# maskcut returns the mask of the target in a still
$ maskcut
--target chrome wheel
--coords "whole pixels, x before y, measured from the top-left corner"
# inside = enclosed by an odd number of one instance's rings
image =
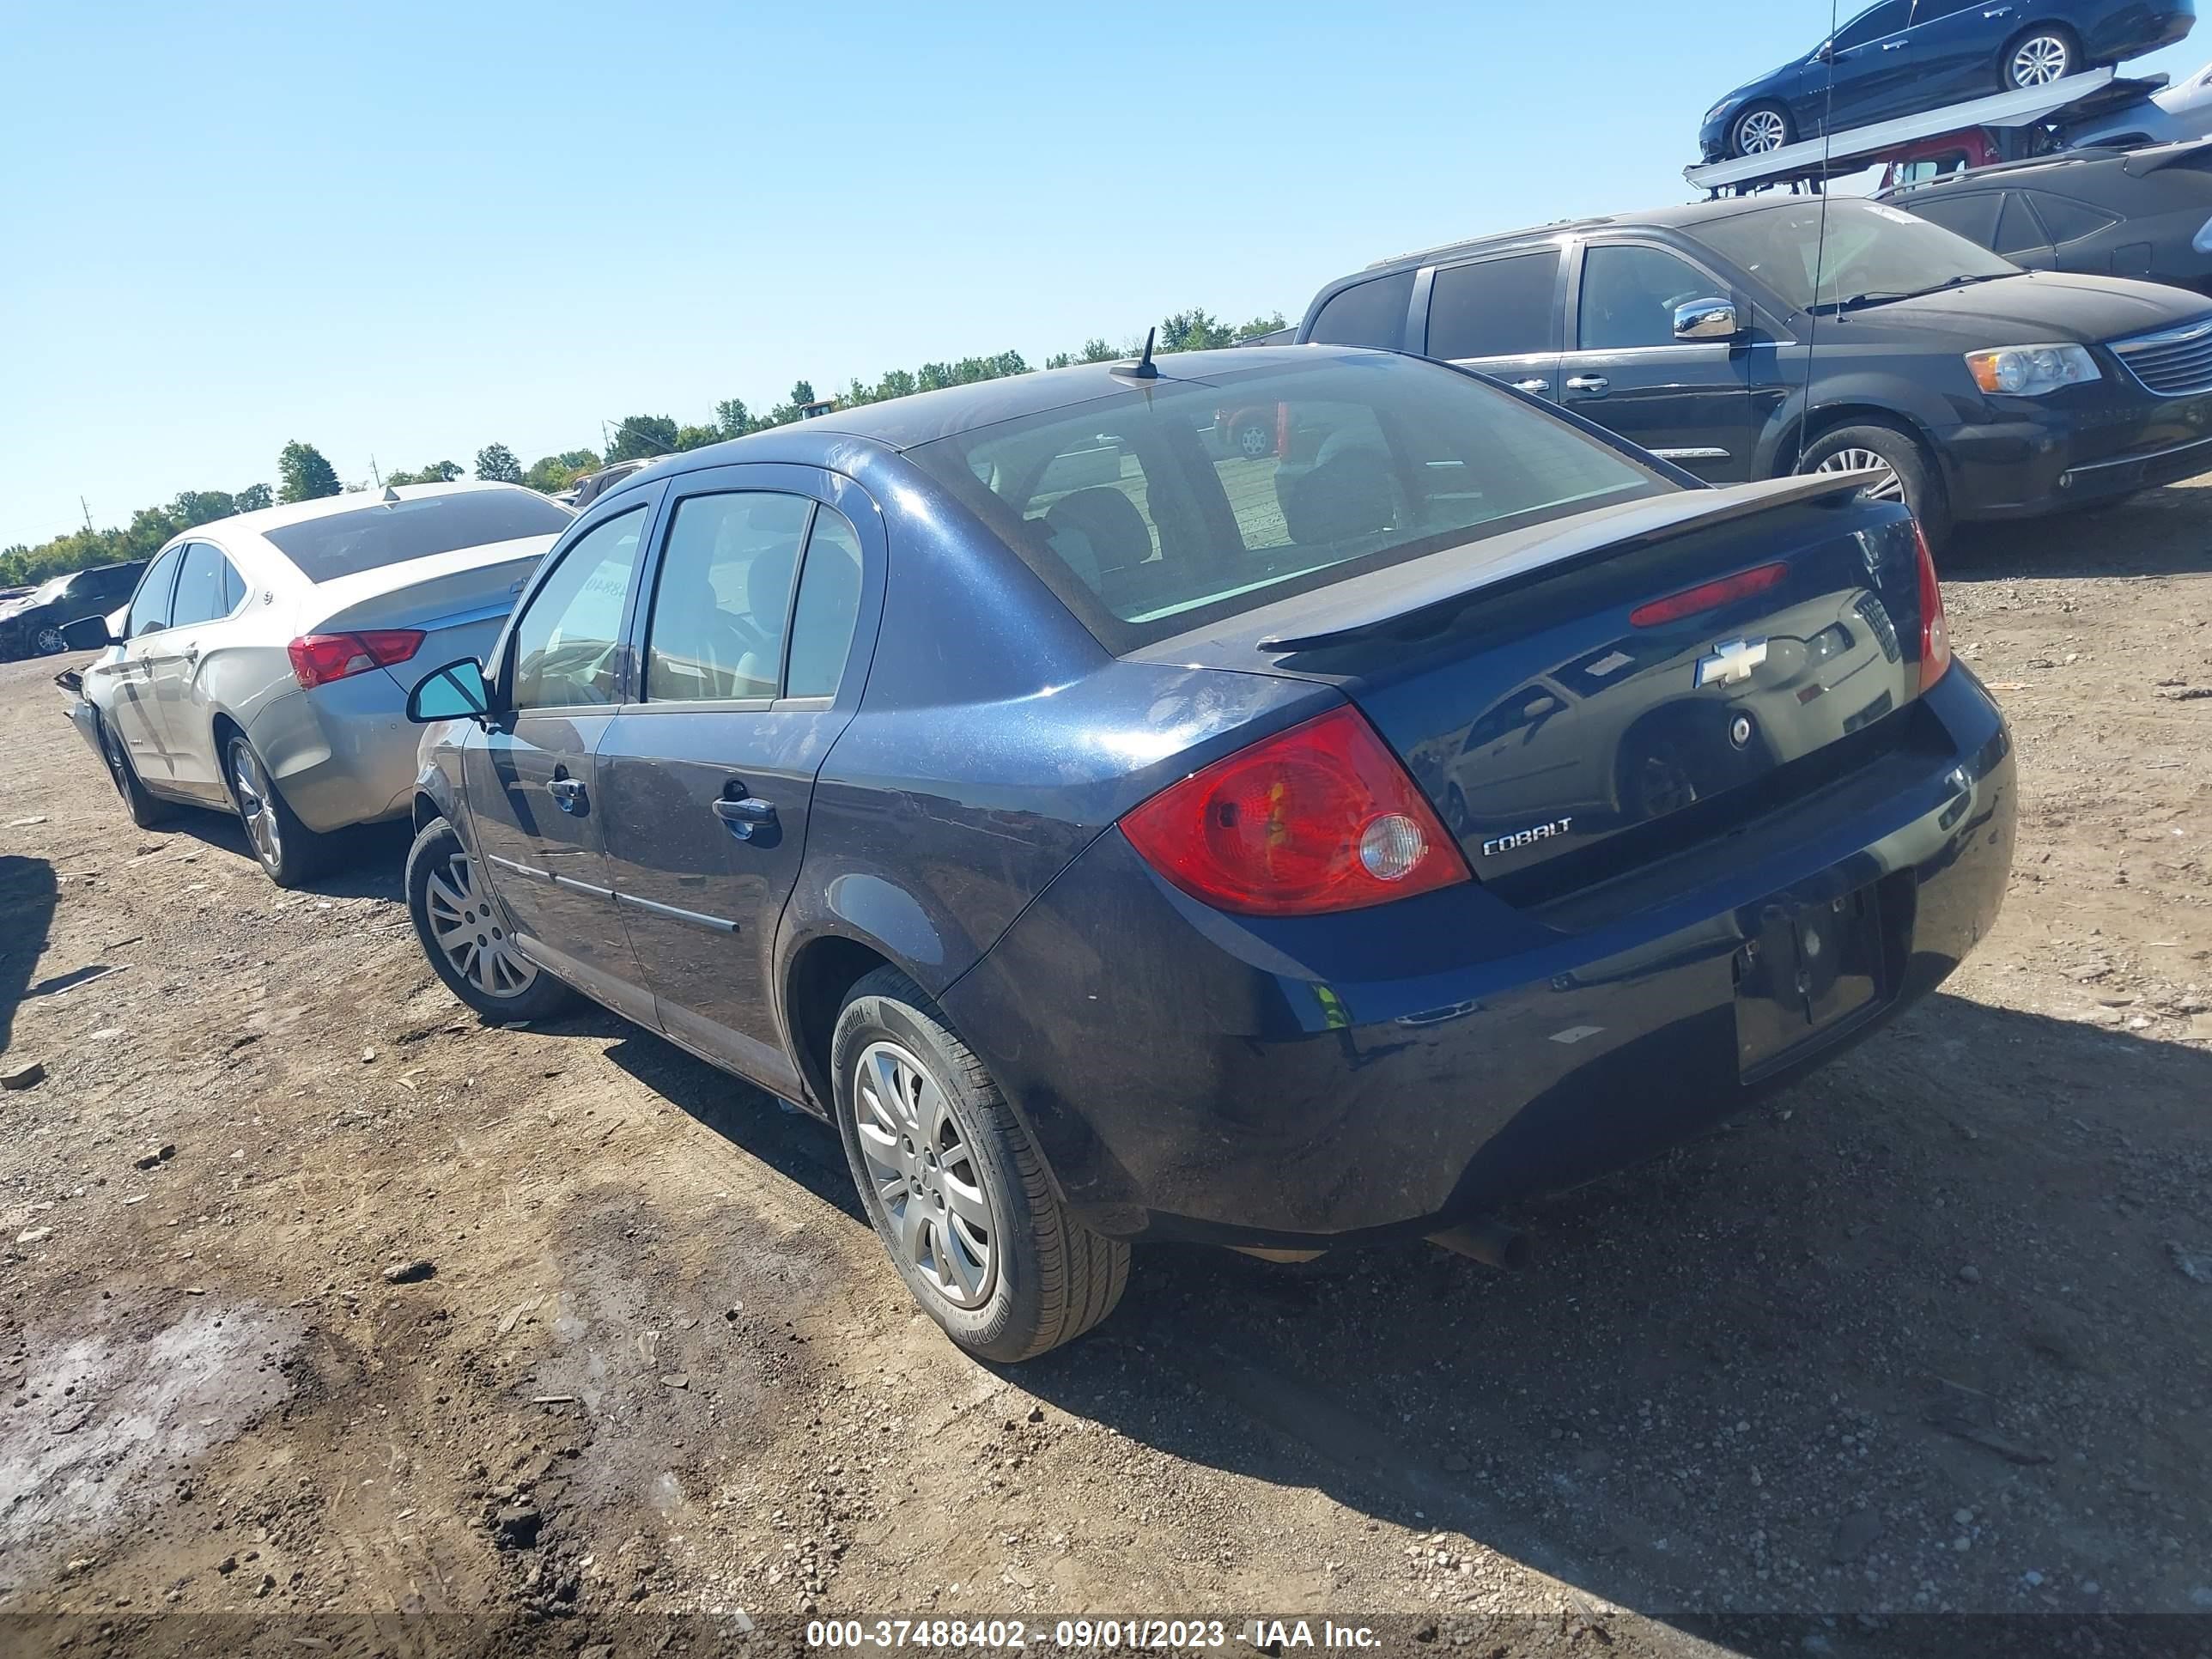
[[[1736,128],[1736,146],[1739,154],[1747,155],[1768,152],[1782,148],[1787,137],[1786,120],[1781,112],[1773,109],[1759,108],[1747,112],[1739,119]]]
[[[57,654],[64,649],[65,641],[58,627],[50,625],[40,628],[34,636],[35,649],[40,654]]]
[[[466,854],[457,850],[429,873],[423,899],[434,940],[455,971],[487,996],[503,999],[520,996],[536,982],[538,969],[516,948]]]
[[[2065,38],[2053,34],[2037,34],[2024,40],[2016,47],[2009,62],[2010,78],[2014,88],[2023,88],[2045,85],[2065,77],[2070,72],[2070,45]]]
[[[969,1146],[943,1090],[914,1055],[896,1042],[880,1040],[866,1046],[855,1062],[852,1095],[859,1142],[868,1181],[884,1211],[897,1250],[930,1288],[956,1309],[972,1310],[988,1303],[996,1285],[995,1224],[981,1162]]]
[[[262,765],[248,744],[242,741],[233,744],[231,768],[234,793],[240,817],[257,857],[272,872],[280,866],[283,855],[282,836],[273,788]]]
[[[1905,496],[1902,479],[1893,466],[1876,452],[1861,447],[1847,447],[1821,459],[1812,470],[1815,474],[1867,471],[1879,473],[1879,477],[1862,492],[1868,499],[1903,502]]]

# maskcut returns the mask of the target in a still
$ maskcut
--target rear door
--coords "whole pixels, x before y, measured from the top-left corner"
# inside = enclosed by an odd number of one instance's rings
[[[1931,107],[1945,101],[1991,94],[2002,88],[1990,73],[2017,21],[2015,10],[2003,0],[1914,0],[1905,58],[1909,59],[1912,101]]]
[[[1559,397],[1563,260],[1557,245],[1502,253],[1425,270],[1415,299],[1426,319],[1423,354],[1480,371],[1527,392],[1555,400]]]
[[[185,544],[167,628],[149,641],[146,661],[152,696],[152,715],[161,727],[174,781],[191,793],[220,802],[223,798],[221,768],[213,750],[210,718],[195,696],[204,658],[225,644],[246,598],[246,583],[224,554],[209,542]]]
[[[120,738],[142,781],[167,787],[174,774],[164,731],[157,714],[150,659],[164,647],[159,635],[167,627],[178,574],[185,553],[183,544],[167,550],[146,571],[131,600],[123,646],[115,655],[100,659],[86,674],[87,686],[104,711],[103,717]],[[103,682],[113,689],[109,694],[98,691]]]
[[[677,481],[635,635],[642,670],[640,696],[620,712],[599,747],[599,779],[612,886],[665,1032],[789,1098],[802,1093],[779,1031],[774,954],[778,921],[800,869],[817,771],[858,705],[885,557],[879,514],[851,482],[811,467],[757,465],[703,471]]]
[[[1731,298],[1729,285],[1674,248],[1626,239],[1590,242],[1581,250],[1572,301],[1575,335],[1561,364],[1563,402],[1576,412],[1711,482],[1735,482],[1753,477],[1759,437],[1769,416],[1786,394],[1775,343],[1757,334],[1739,340],[1680,341],[1674,334],[1674,311],[1692,301]],[[1738,298],[1739,313],[1748,314],[1749,301]]]
[[[661,491],[626,492],[551,555],[504,639],[494,672],[503,720],[470,739],[464,749],[464,787],[479,854],[526,954],[633,1019],[655,1024],[650,995],[644,991],[609,881],[596,750],[635,677],[625,633],[642,552]]]

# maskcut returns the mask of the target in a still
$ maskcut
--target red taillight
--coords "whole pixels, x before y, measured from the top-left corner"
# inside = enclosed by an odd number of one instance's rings
[[[1370,907],[1471,878],[1463,858],[1409,776],[1358,711],[1346,705],[1228,756],[1157,794],[1121,818],[1121,830],[1149,865],[1183,890],[1220,909],[1253,915],[1310,915]]]
[[[1634,627],[1652,627],[1715,609],[1741,599],[1765,592],[1778,585],[1788,573],[1787,562],[1776,562],[1722,578],[1646,604],[1632,611],[1630,620]]]
[[[426,636],[420,629],[382,629],[337,634],[315,634],[295,639],[286,647],[295,678],[301,687],[308,689],[412,658]]]
[[[1934,684],[1948,670],[1953,661],[1947,617],[1931,553],[1922,530],[1916,521],[1913,529],[1917,554],[1919,600],[1922,621],[1919,683],[1923,692]]]

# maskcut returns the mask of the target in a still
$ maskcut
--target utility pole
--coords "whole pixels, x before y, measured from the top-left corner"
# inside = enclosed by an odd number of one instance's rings
[[[380,471],[375,458],[372,453],[372,473],[376,487],[380,489],[383,486]]]
[[[80,502],[84,516],[85,526],[88,533],[94,533],[94,529],[88,509],[88,504],[84,496],[80,495]]]

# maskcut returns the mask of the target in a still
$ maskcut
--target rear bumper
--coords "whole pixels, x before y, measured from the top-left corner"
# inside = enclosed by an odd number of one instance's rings
[[[1516,911],[1470,884],[1348,916],[1256,923],[1206,910],[1154,878],[1117,831],[1096,842],[940,1000],[1032,1129],[1064,1196],[1091,1226],[1112,1234],[1298,1248],[1426,1231],[1634,1163],[1739,1110],[1759,1092],[1825,1060],[1942,982],[1995,919],[2010,868],[2015,811],[2009,735],[1978,682],[1960,666],[1929,693],[1916,743],[1735,840],[1543,912]],[[1739,1063],[1738,954],[1780,907],[1819,906],[1871,888],[1878,896],[1887,963],[1883,997],[1749,1075]]]
[[[1960,519],[1991,520],[2035,516],[2212,472],[2212,396],[2159,400],[2148,398],[2129,380],[2111,391],[2084,387],[2080,402],[1961,426],[1939,436],[1951,501]]]

